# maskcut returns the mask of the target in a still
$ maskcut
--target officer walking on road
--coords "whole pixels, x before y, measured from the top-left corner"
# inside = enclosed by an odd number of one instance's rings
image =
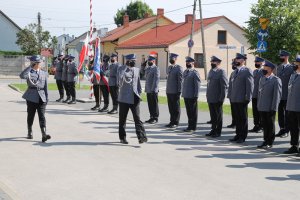
[[[45,111],[48,100],[47,75],[48,76],[47,72],[42,70],[40,65],[41,61],[40,56],[32,56],[30,59],[31,65],[21,72],[20,77],[22,79],[26,79],[28,87],[26,91],[22,97],[26,100],[27,106],[27,122],[28,132],[27,139],[33,139],[32,132],[32,127],[36,111],[38,112],[39,121],[40,127],[42,134],[42,142],[46,142],[47,140],[51,139],[51,136],[46,134],[46,126]]]

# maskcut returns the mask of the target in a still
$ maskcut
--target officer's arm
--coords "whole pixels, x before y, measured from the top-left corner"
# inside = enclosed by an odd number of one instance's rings
[[[246,92],[245,101],[249,101],[250,102],[252,98],[254,86],[254,82],[253,75],[251,71],[249,71],[246,79]]]
[[[157,89],[159,84],[160,78],[160,71],[158,67],[156,67],[154,75],[154,79],[152,85],[152,89],[151,90],[152,92],[156,92]]]
[[[78,75],[78,69],[75,63],[74,64],[74,71],[75,75]]]
[[[26,68],[20,73],[19,77],[22,79],[27,79],[29,77],[28,73],[29,75],[31,68],[31,64],[30,66]]]
[[[45,81],[44,90],[46,98],[46,102],[50,101],[49,100],[48,95],[48,73],[46,73],[45,76]]]
[[[225,96],[226,96],[226,92],[228,87],[228,81],[226,72],[223,69],[222,72],[222,76],[220,80],[220,88],[221,90],[219,98],[219,102],[224,102]]]
[[[182,89],[183,74],[183,70],[181,66],[179,69],[179,71],[177,76],[177,80],[178,84],[177,82],[178,88],[178,93],[181,93]]]
[[[140,72],[141,71],[137,70],[138,72],[137,77],[138,75],[137,84],[137,90],[140,95],[142,92],[142,90],[140,78]]]
[[[272,105],[272,111],[276,111],[278,110],[278,106],[280,102],[282,94],[282,83],[280,79],[278,78],[274,86],[274,91]]]
[[[194,84],[195,92],[194,97],[198,97],[200,91],[201,83],[200,75],[199,75],[198,71],[194,71],[196,72],[194,76]]]

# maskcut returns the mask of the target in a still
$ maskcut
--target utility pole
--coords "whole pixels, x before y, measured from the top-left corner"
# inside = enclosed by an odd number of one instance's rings
[[[198,0],[194,0],[193,13],[192,26],[191,28],[190,41],[193,41],[194,28],[195,18],[196,5],[196,1]],[[189,50],[188,55],[190,58],[191,54],[191,53],[193,45],[189,45]]]
[[[38,12],[38,17],[37,15],[38,19],[38,25],[37,29],[38,43],[38,52],[39,50],[38,54],[41,54],[42,47],[42,43],[41,39],[42,41],[41,37],[42,39],[41,35],[42,31],[41,24],[41,14],[42,13]]]
[[[203,18],[202,13],[202,9],[201,0],[199,0],[199,10],[200,14],[201,28],[201,34],[202,42],[203,58],[204,71],[205,75],[205,80],[207,80],[207,72],[206,57],[205,42],[204,33]]]

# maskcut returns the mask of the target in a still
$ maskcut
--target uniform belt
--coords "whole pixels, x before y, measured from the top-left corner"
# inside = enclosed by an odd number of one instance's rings
[[[34,87],[29,87],[29,89],[36,89],[39,90],[37,91],[44,90],[44,88]]]

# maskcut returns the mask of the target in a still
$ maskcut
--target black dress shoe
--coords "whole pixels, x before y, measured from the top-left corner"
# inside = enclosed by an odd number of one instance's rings
[[[76,100],[71,100],[73,101],[68,102],[68,104],[76,104]]]
[[[172,128],[177,128],[179,126],[175,124],[172,125],[168,128],[174,129]]]
[[[158,123],[158,120],[157,119],[153,119],[148,122],[150,124],[154,124]]]
[[[32,134],[28,134],[26,138],[27,139],[33,139],[33,138]]]
[[[285,154],[295,154],[299,153],[298,147],[296,146],[292,146],[291,148],[286,151],[282,152]]]
[[[122,139],[121,138],[120,143],[125,144],[129,144],[127,140],[126,139]]]
[[[209,137],[213,135],[214,133],[214,131],[212,130],[207,134],[205,136]]]
[[[145,123],[149,123],[153,120],[152,119],[151,117],[150,119],[145,121]]]
[[[107,113],[109,114],[117,114],[119,112],[115,109],[112,109],[112,110]]]
[[[233,130],[236,126],[233,124],[229,125],[228,124],[227,128],[233,128]]]
[[[42,137],[42,141],[43,143],[46,142],[46,141],[51,139],[51,136],[49,135],[43,135]]]
[[[275,136],[275,137],[279,137],[284,138],[289,136],[289,133],[287,132],[283,129],[281,129]]]
[[[210,136],[213,138],[217,138],[221,136],[221,134],[219,133],[215,133]]]
[[[164,126],[167,128],[169,128],[173,125],[170,123]]]
[[[99,106],[97,105],[93,107],[92,106],[91,110],[98,110],[99,108]]]
[[[148,141],[147,137],[142,137],[144,138],[141,138],[137,141],[139,141],[139,145],[140,144],[148,142]]]
[[[63,97],[58,99],[57,98],[56,102],[63,102]]]
[[[262,144],[257,146],[257,148],[262,149],[264,149],[267,145],[266,141],[265,143],[264,141]]]
[[[263,129],[261,127],[255,126],[254,127],[254,128],[248,131],[254,133],[258,133]]]
[[[234,138],[228,140],[231,142],[235,142],[239,139],[236,135]]]
[[[98,112],[108,112],[108,107],[103,107],[103,108],[98,110]]]

